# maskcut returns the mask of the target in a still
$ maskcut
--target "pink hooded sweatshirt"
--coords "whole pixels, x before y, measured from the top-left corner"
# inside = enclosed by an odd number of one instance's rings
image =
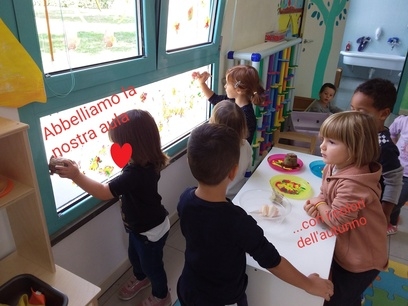
[[[351,165],[338,171],[332,176],[334,165],[326,165],[323,172],[321,191],[317,197],[318,201],[326,201],[331,209],[328,215],[330,230],[337,236],[334,254],[334,258],[340,266],[349,271],[355,273],[367,271],[372,269],[383,270],[388,266],[387,241],[386,229],[388,225],[380,203],[381,187],[379,182],[381,174],[381,165],[375,162],[360,168]]]

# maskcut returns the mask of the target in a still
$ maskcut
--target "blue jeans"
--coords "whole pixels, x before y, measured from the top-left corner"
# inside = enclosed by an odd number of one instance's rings
[[[403,177],[403,185],[399,199],[398,203],[394,208],[390,217],[390,222],[392,225],[396,225],[398,224],[398,220],[402,206],[408,201],[408,177],[404,176]]]
[[[133,268],[134,275],[138,280],[142,280],[147,277],[151,281],[152,289],[152,295],[158,298],[165,298],[168,292],[166,271],[164,270],[163,255],[163,249],[168,236],[168,232],[159,240],[155,242],[149,241],[146,236],[129,232],[129,239],[128,256]]]

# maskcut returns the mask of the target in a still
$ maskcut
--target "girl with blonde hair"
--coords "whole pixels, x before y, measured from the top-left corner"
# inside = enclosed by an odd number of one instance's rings
[[[308,215],[320,219],[331,229],[326,232],[337,236],[331,270],[331,279],[334,285],[334,295],[325,305],[345,306],[361,306],[361,295],[380,272],[386,268],[388,263],[386,230],[387,224],[380,201],[381,189],[380,183],[381,171],[381,165],[377,162],[379,154],[378,136],[374,119],[369,114],[353,111],[347,111],[332,115],[323,122],[320,130],[320,134],[323,140],[320,146],[323,159],[326,165],[323,171],[321,190],[319,195],[306,201],[304,208]]]
[[[252,163],[252,148],[246,140],[248,132],[246,122],[245,115],[238,105],[227,100],[224,100],[215,105],[210,119],[210,123],[214,123],[223,124],[234,129],[241,137],[240,154],[238,170],[234,180],[228,185],[227,192],[227,197],[232,199],[246,182],[246,173],[250,172]]]

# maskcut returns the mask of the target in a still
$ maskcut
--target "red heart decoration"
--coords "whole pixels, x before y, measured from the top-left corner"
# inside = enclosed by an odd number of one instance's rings
[[[122,147],[117,143],[113,143],[110,150],[113,161],[115,162],[118,167],[123,168],[128,162],[132,154],[132,148],[130,144],[129,143],[125,143]]]

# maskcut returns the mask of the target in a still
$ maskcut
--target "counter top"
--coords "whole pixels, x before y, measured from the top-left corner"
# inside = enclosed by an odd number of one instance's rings
[[[324,278],[328,278],[335,244],[335,238],[324,224],[319,223],[314,219],[307,215],[303,208],[306,199],[296,199],[288,198],[292,206],[289,215],[280,223],[255,216],[259,226],[263,229],[268,240],[273,243],[279,252],[283,256],[305,275],[317,273]],[[321,160],[321,157],[273,147],[233,200],[234,204],[240,205],[240,198],[244,192],[253,189],[271,190],[270,179],[277,175],[291,175],[299,177],[307,181],[312,189],[311,197],[317,195],[320,191],[321,179],[312,173],[309,167],[310,162]],[[303,306],[314,306],[323,304],[323,298],[310,295],[304,291],[282,281],[258,264],[251,256],[247,255],[247,273],[249,277],[247,292],[249,305],[271,305],[278,306],[299,305],[299,300]],[[268,164],[268,156],[275,154],[286,154],[294,152],[303,163],[303,167],[296,172],[286,171],[284,172],[275,170]]]

